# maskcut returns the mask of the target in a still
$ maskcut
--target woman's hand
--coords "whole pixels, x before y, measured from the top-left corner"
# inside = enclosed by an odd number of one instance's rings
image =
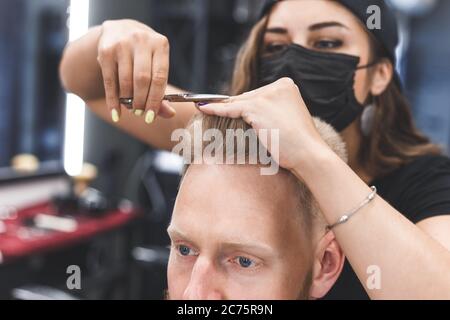
[[[305,105],[298,88],[292,80],[288,78],[283,78],[269,85],[241,95],[233,97],[222,103],[214,103],[198,107],[205,114],[234,118],[241,118],[255,129],[260,137],[258,132],[260,129],[275,130],[279,129],[279,154],[274,154],[276,149],[270,146],[275,142],[270,142],[269,145],[264,145],[269,151],[274,160],[282,167],[289,170],[292,170],[304,161],[309,153],[313,152],[317,152],[323,148],[323,150],[329,150],[328,146],[322,139],[317,131],[310,114]],[[260,139],[261,143],[265,144],[265,139]]]
[[[169,42],[167,38],[145,25],[133,20],[105,21],[102,26],[102,31],[98,45],[98,61],[101,68],[104,84],[106,102],[114,122],[118,122],[122,107],[119,102],[119,98],[134,98],[133,107],[135,115],[139,116],[145,114],[145,121],[150,124],[157,114],[167,118],[175,116],[175,110],[168,105],[163,99],[168,81],[169,67]]]

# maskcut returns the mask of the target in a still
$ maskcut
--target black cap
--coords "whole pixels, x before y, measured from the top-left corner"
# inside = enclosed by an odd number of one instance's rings
[[[378,41],[383,45],[388,55],[388,57],[392,62],[395,67],[396,63],[396,56],[395,51],[399,41],[397,21],[394,11],[388,6],[384,0],[336,0],[352,12],[363,24],[369,32],[373,34]],[[380,29],[372,28],[368,28],[367,21],[374,12],[368,12],[369,7],[376,5],[380,10],[380,14],[381,22]],[[261,17],[267,14],[272,9],[273,5],[282,0],[267,0],[262,11]]]

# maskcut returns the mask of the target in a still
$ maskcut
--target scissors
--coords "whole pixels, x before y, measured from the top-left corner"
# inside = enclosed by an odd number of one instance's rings
[[[207,102],[218,102],[226,100],[231,97],[226,95],[206,94],[199,94],[183,93],[181,94],[173,94],[165,95],[163,99],[170,102],[192,102],[196,103]],[[133,98],[120,98],[119,101],[123,105],[128,109],[132,109]]]

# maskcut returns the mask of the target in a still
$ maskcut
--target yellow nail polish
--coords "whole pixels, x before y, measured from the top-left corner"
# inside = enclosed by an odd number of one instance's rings
[[[113,122],[117,123],[117,121],[118,123],[120,119],[119,114],[117,110],[118,109],[113,109],[111,113],[112,114],[112,118]]]
[[[134,114],[137,116],[142,116],[144,112],[143,110],[138,109],[134,111]]]
[[[145,117],[145,121],[147,124],[151,124],[154,120],[155,116],[155,113],[151,110],[147,112]]]

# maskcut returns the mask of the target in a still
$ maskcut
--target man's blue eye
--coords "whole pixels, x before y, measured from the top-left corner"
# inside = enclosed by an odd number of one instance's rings
[[[180,245],[178,248],[179,253],[184,256],[188,256],[191,252],[191,249],[190,248],[186,246]]]
[[[250,259],[243,257],[239,257],[238,260],[239,265],[244,268],[248,268],[252,266],[253,265],[253,261]]]

